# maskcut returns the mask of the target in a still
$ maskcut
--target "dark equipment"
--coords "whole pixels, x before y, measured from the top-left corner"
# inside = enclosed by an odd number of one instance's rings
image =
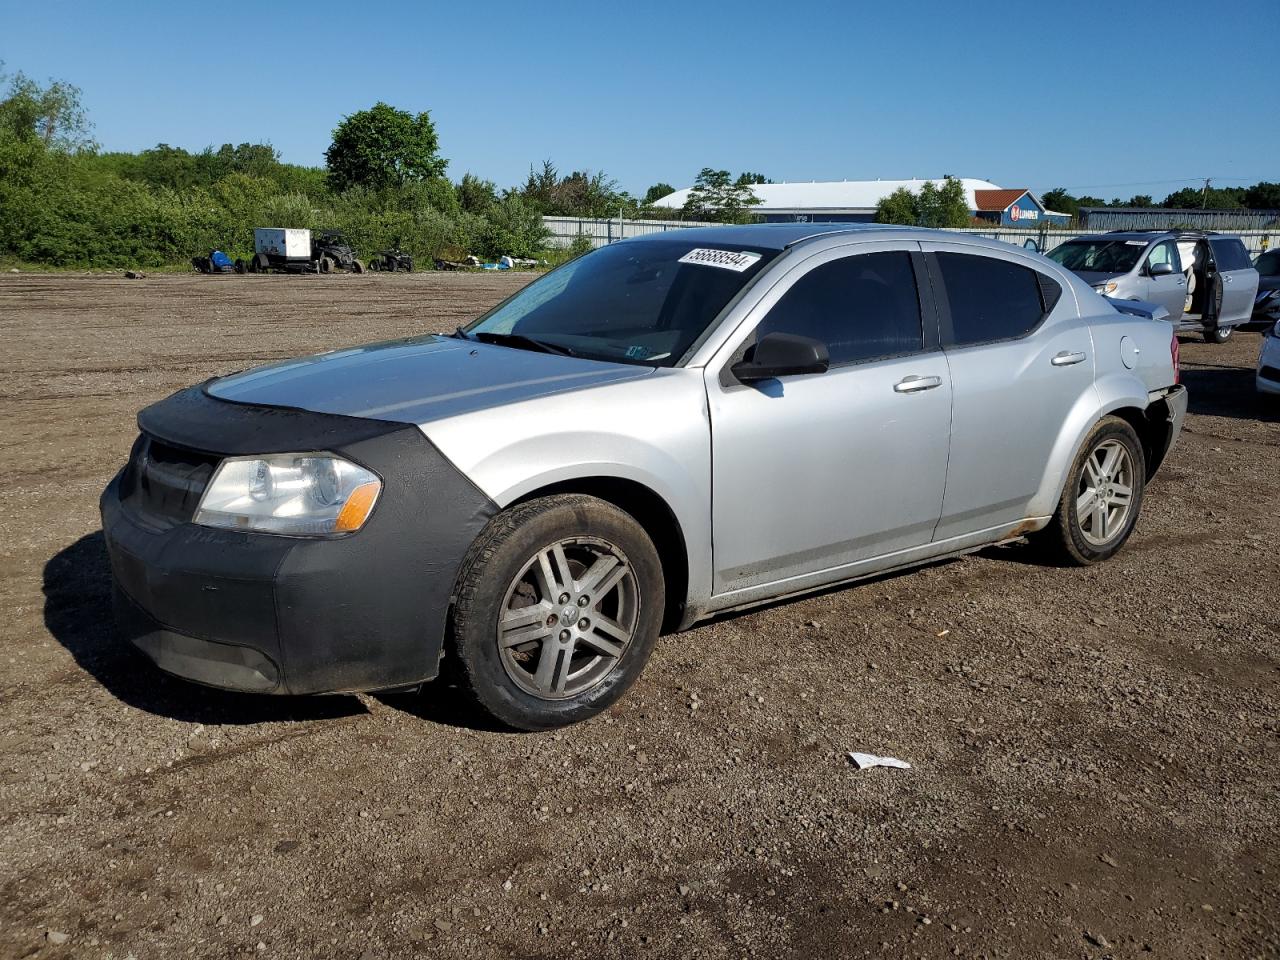
[[[312,259],[316,264],[319,272],[328,273],[335,269],[359,274],[364,272],[364,264],[358,259],[342,233],[335,231],[325,231],[312,243]]]
[[[238,259],[233,262],[229,256],[220,250],[212,250],[208,256],[192,258],[191,262],[194,268],[203,274],[226,273],[245,273],[248,267],[243,260]]]
[[[402,252],[396,247],[376,253],[370,260],[368,265],[371,270],[390,272],[414,272],[414,260],[411,255]]]

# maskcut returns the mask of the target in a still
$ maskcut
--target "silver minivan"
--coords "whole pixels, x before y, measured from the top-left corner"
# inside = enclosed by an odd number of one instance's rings
[[[1250,321],[1260,277],[1239,237],[1194,231],[1144,232],[1114,231],[1106,234],[1086,235],[1067,241],[1048,253],[1049,258],[1075,273],[1102,295],[1115,299],[1143,301],[1162,305],[1180,330],[1200,332],[1209,342],[1226,343],[1235,328]]]

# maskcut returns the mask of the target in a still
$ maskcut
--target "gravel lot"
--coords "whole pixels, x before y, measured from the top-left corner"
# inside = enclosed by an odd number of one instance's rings
[[[0,675],[0,957],[393,957],[549,957],[1268,957],[1280,957],[1280,621],[1274,596],[1280,584],[1280,405],[1262,405],[1251,388],[1259,337],[1240,334],[1222,348],[1189,341],[1181,348],[1192,409],[1180,444],[1149,491],[1138,532],[1115,561],[1086,570],[1044,568],[1018,545],[729,618],[662,640],[645,676],[608,717],[553,734],[494,733],[440,684],[415,697],[258,698],[225,694],[165,678],[114,638],[96,497],[129,451],[137,409],[187,384],[271,359],[455,325],[518,288],[526,276],[434,274],[349,277],[44,276],[0,275],[0,474],[3,671]],[[853,749],[904,757],[914,769],[857,771],[845,755]]]

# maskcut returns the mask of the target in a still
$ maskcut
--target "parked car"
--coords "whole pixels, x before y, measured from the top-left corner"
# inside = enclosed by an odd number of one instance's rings
[[[1251,320],[1241,328],[1268,331],[1280,320],[1280,247],[1262,253],[1254,260],[1254,265],[1259,274],[1259,287],[1255,298]]]
[[[1259,393],[1274,395],[1280,395],[1280,320],[1266,330],[1259,358],[1256,376],[1256,388]]]
[[[1112,557],[1134,530],[1147,484],[1177,436],[1186,408],[1172,326],[1143,315],[1124,315],[1057,263],[1003,243],[919,229],[821,224],[765,224],[652,234],[603,247],[547,274],[453,335],[431,335],[321,354],[207,381],[144,409],[130,460],[101,496],[103,526],[124,626],[133,642],[166,671],[215,686],[277,694],[410,688],[436,676],[446,649],[464,682],[492,715],[515,728],[546,728],[588,718],[615,701],[637,677],[663,628],[684,629],[707,617],[1032,535],[1051,558],[1086,565]]]
[[[1165,307],[1180,330],[1201,332],[1207,341],[1225,344],[1235,328],[1249,322],[1258,285],[1258,273],[1250,262],[1247,251],[1239,237],[1193,231],[1143,232],[1115,231],[1105,234],[1085,235],[1065,242],[1048,253],[1049,258],[1071,270],[1104,296],[1156,303]]]

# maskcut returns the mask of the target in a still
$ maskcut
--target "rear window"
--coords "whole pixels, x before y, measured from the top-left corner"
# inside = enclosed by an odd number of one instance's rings
[[[1248,254],[1242,242],[1236,238],[1226,238],[1210,237],[1209,242],[1213,251],[1218,271],[1231,271],[1248,269],[1252,267]]]
[[[940,268],[951,315],[951,341],[956,347],[1019,338],[1031,332],[1043,319],[1045,312],[1038,272],[1004,260],[973,254],[937,253],[936,258]]]

